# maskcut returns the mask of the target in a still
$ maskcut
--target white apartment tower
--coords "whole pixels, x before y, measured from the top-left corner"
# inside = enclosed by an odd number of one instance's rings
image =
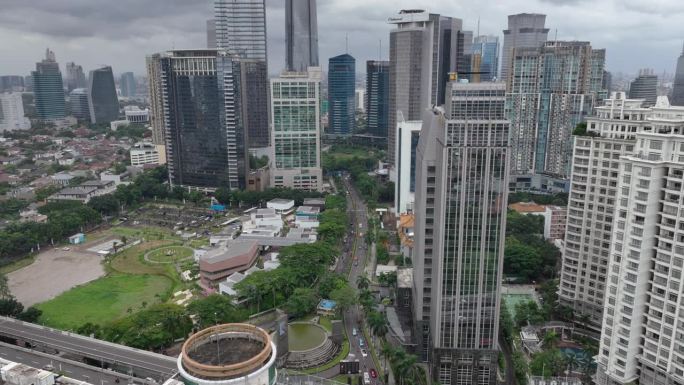
[[[634,147],[619,158],[618,184],[609,257],[603,319],[596,380],[599,385],[636,383],[664,385],[684,383],[684,300],[682,300],[684,255],[684,107],[671,107],[666,97],[659,97],[653,108],[629,110],[618,105],[612,110],[608,106],[597,109],[598,117],[590,122],[589,130],[614,143],[629,141]],[[622,122],[628,114],[635,122]]]
[[[320,161],[321,130],[320,121],[320,92],[321,72],[320,67],[309,67],[307,72],[283,72],[279,78],[270,79],[271,107],[271,154],[270,158],[272,162],[271,187],[286,187],[305,190],[320,190],[322,186],[322,171]]]
[[[4,131],[25,130],[30,129],[31,125],[30,120],[24,116],[24,112],[22,98],[22,93],[18,92],[12,93],[0,93],[0,133]]]

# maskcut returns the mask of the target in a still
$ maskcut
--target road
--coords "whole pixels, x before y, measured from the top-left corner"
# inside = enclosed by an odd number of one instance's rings
[[[369,254],[364,235],[368,228],[367,208],[360,194],[347,178],[343,176],[342,181],[348,194],[347,199],[348,210],[351,214],[352,233],[348,235],[345,242],[343,255],[336,268],[336,273],[348,275],[348,281],[352,287],[357,288],[356,282],[358,277],[364,273],[365,268]],[[354,358],[359,360],[360,368],[360,373],[367,372],[372,368],[379,372],[376,367],[368,348],[368,343],[363,336],[362,327],[359,321],[364,317],[361,308],[355,305],[346,311],[343,316],[345,330],[350,342],[350,355],[348,359]],[[331,378],[339,374],[339,366],[317,374],[322,377]],[[364,339],[364,350],[368,353],[364,358],[359,345],[360,339]],[[371,379],[371,384],[380,384],[380,378]],[[353,336],[353,329],[357,330],[357,335]]]
[[[129,377],[115,372],[92,367],[84,367],[84,364],[65,359],[61,357],[52,357],[15,346],[4,343],[0,343],[0,358],[15,362],[22,363],[29,366],[37,368],[43,368],[48,365],[52,365],[55,372],[62,372],[67,377],[97,385],[113,385],[117,384],[117,378],[120,384],[127,384]]]
[[[135,377],[144,378],[148,377],[157,378],[161,376],[170,377],[177,371],[175,358],[94,339],[54,329],[24,322],[14,319],[0,316],[0,336],[15,338],[30,342],[38,347],[52,348],[61,352],[66,352],[90,358],[94,360],[101,360],[112,365],[118,370],[123,366],[132,372]]]

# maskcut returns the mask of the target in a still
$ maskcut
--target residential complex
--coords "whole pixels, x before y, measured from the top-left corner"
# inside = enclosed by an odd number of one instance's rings
[[[102,68],[90,71],[88,82],[88,103],[90,111],[90,119],[93,124],[109,123],[118,119],[119,115],[119,105],[113,73],[111,67],[106,66]]]
[[[329,108],[328,117],[328,128],[326,133],[330,135],[343,136],[349,136],[354,132],[356,107],[355,104],[355,80],[356,74],[355,60],[350,54],[342,54],[329,59],[328,72],[328,104]]]
[[[158,165],[166,163],[166,155],[164,146],[151,143],[140,142],[135,144],[130,150],[130,162],[132,166],[144,167],[146,165]]]
[[[658,79],[657,75],[654,74],[652,69],[641,69],[637,77],[630,83],[629,92],[629,99],[643,99],[645,102],[644,106],[651,106],[655,104],[657,96]]]
[[[364,102],[365,103],[366,123],[368,133],[375,136],[380,137],[387,138],[388,132],[389,108],[388,104],[389,92],[389,69],[390,65],[389,61],[377,61],[371,60],[366,62],[366,90]]]
[[[214,50],[177,50],[155,55],[148,59],[148,69],[151,61],[153,71],[150,76],[158,75],[160,79],[150,80],[150,84],[159,82],[160,91],[152,100],[152,111],[163,111],[163,117],[169,177],[170,184],[209,191],[222,187],[233,189],[245,188],[246,169],[248,165],[245,144],[245,134],[242,120],[241,75],[241,60],[225,50]]]
[[[302,72],[307,71],[308,67],[319,67],[318,42],[318,28],[317,19],[316,0],[285,0],[286,67],[287,71]]]
[[[675,76],[672,93],[671,104],[677,106],[684,106],[684,48],[678,59],[675,71]]]
[[[415,336],[418,356],[431,365],[433,379],[442,384],[497,384],[499,308],[508,185],[508,122],[504,117],[505,85],[501,83],[487,83],[467,84],[452,82],[447,87],[449,100],[444,109],[438,107],[426,113],[417,151],[416,190],[416,212],[423,214],[415,218],[414,294]]]
[[[152,140],[154,144],[165,145],[165,126],[163,98],[162,81],[161,54],[146,56],[146,63],[149,95],[150,99],[150,122],[152,129]]]
[[[270,158],[272,162],[271,179],[271,187],[286,187],[309,190],[320,190],[322,186],[322,172],[320,158],[321,139],[320,114],[320,91],[321,73],[319,67],[309,67],[308,72],[283,72],[280,77],[270,79],[271,99],[272,137],[271,154]]]
[[[39,119],[49,121],[59,120],[65,118],[65,102],[62,77],[54,52],[46,49],[46,57],[43,61],[36,63],[36,70],[31,72],[32,82],[36,112]]]
[[[502,54],[501,80],[506,81],[511,70],[512,62],[512,50],[518,48],[538,48],[546,42],[549,30],[545,25],[546,15],[538,14],[522,13],[508,16],[508,28],[503,30],[504,38]]]
[[[0,133],[5,131],[24,130],[30,129],[31,125],[29,119],[25,117],[22,99],[22,92],[11,92],[9,93],[0,93]]]
[[[268,110],[268,74],[266,28],[266,9],[264,0],[216,0],[214,4],[215,38],[216,47],[238,55],[242,62],[243,80],[242,90],[244,99],[250,102],[243,105],[243,122],[247,135],[247,144],[249,148],[268,147],[269,143]]]

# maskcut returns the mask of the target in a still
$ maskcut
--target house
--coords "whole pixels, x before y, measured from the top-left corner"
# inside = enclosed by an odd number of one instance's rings
[[[325,198],[305,198],[303,201],[303,206],[306,206],[318,208],[321,212],[325,210]]]
[[[115,184],[111,181],[87,181],[76,187],[67,187],[48,197],[48,201],[71,200],[81,201],[81,202],[86,203],[93,197],[112,193],[115,189]]]
[[[69,173],[61,172],[60,172],[51,176],[52,179],[54,183],[60,186],[67,186],[69,185],[71,181],[75,176]]]
[[[125,171],[121,173],[117,174],[111,171],[105,171],[100,174],[100,181],[110,181],[114,182],[115,186],[121,185],[122,184],[126,185],[131,183],[132,176],[129,171]]]
[[[85,242],[85,234],[81,233],[76,233],[78,234],[73,235],[68,238],[70,244],[81,244]]]

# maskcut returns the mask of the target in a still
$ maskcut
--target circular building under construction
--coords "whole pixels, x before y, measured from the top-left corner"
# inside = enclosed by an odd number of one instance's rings
[[[179,372],[183,382],[189,385],[273,385],[276,381],[276,348],[267,332],[260,328],[249,324],[222,324],[205,329],[191,336],[184,344],[177,363]]]

